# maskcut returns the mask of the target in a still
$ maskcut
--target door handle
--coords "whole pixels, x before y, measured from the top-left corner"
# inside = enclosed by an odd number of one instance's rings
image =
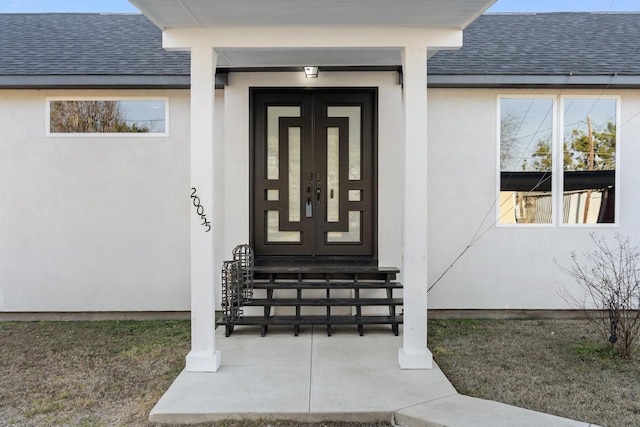
[[[320,182],[317,183],[316,194],[316,205],[320,205],[321,191],[321,186]]]
[[[312,199],[311,192],[311,184],[307,182],[307,186],[306,190],[307,194],[307,198],[305,206],[305,215],[308,219],[309,218],[313,217]]]

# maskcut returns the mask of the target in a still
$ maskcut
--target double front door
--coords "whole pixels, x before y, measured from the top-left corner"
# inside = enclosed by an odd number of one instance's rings
[[[336,91],[279,91],[254,89],[252,93],[252,162],[252,241],[257,257],[297,256],[317,259],[345,256],[374,259],[375,255],[376,191],[375,125],[376,113],[376,92],[372,90]]]

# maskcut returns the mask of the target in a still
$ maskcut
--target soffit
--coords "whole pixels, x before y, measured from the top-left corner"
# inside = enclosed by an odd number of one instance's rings
[[[446,27],[463,29],[496,0],[129,0],[136,7],[161,29],[188,27],[245,26],[341,26]]]
[[[295,67],[306,64],[325,67],[358,66],[366,67],[371,66],[383,67],[388,66],[399,66],[401,62],[401,53],[399,49],[387,48],[355,49],[330,49],[326,48],[306,49],[301,48],[279,49],[272,48],[266,49],[217,49],[218,54],[217,67],[223,68],[280,67]]]

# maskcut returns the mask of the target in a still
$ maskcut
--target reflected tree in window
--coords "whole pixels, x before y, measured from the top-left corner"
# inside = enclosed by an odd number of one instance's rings
[[[550,142],[546,140],[539,140],[537,144],[536,148],[532,155],[533,164],[532,165],[534,170],[539,171],[551,171],[553,162],[552,148]]]
[[[552,221],[551,175],[553,164],[552,142],[553,138],[553,98],[501,98],[500,103],[500,195],[499,224],[546,224]]]
[[[615,182],[617,137],[616,132],[616,100],[603,98],[566,98],[565,102],[564,159],[564,175],[563,222],[569,224],[582,224],[611,223],[615,222]]]
[[[616,125],[609,121],[602,132],[592,130],[585,132],[574,128],[571,133],[571,143],[569,148],[565,143],[565,170],[615,170],[616,158],[615,154],[616,148]],[[588,129],[592,128],[591,119],[587,116]]]
[[[126,100],[53,100],[49,101],[50,115],[50,133],[84,133],[88,134],[117,133],[164,133],[166,129],[166,101],[157,99],[130,99]]]
[[[539,142],[532,156],[534,158],[533,165],[533,169],[537,171],[552,172],[553,162],[553,152],[551,143],[547,141],[539,141]],[[565,144],[564,155],[564,164],[569,164],[572,160],[572,153]]]
[[[508,112],[504,117],[501,117],[500,126],[500,158],[501,170],[508,170],[516,159],[515,152],[515,147],[518,143],[517,133],[518,135],[518,126],[517,119],[512,113]]]

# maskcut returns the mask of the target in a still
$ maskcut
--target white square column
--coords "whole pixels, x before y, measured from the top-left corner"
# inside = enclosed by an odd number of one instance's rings
[[[209,43],[202,43],[191,47],[191,95],[190,114],[191,119],[190,132],[190,159],[191,197],[190,201],[191,265],[191,350],[186,359],[186,370],[200,372],[217,372],[221,363],[221,356],[215,345],[215,275],[218,270],[214,268],[214,243],[216,231],[213,227],[213,217],[215,213],[213,201],[214,185],[214,87],[217,55]]]
[[[431,352],[427,349],[427,74],[426,70],[427,58],[427,46],[406,46],[403,51],[402,59],[403,73],[403,100],[405,123],[403,235],[403,287],[404,293],[403,346],[399,351],[398,361],[401,369],[431,369],[433,364]]]

